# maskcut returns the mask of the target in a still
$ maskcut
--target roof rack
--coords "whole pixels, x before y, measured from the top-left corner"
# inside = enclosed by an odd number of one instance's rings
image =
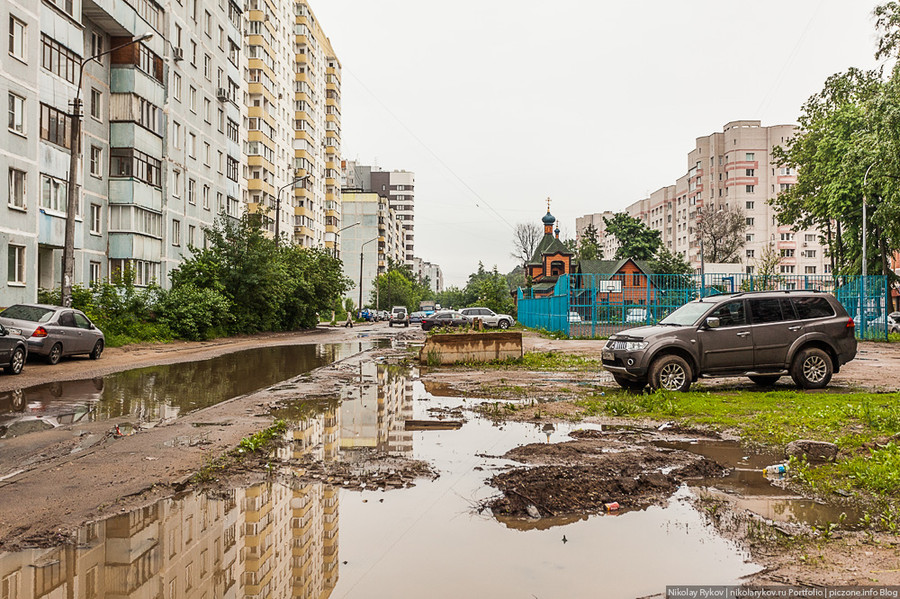
[[[719,296],[726,295],[733,297],[738,297],[751,294],[774,293],[783,293],[787,294],[792,293],[825,293],[825,291],[818,289],[785,289],[783,290],[764,290],[742,291],[731,293],[710,295],[705,297],[715,298]]]

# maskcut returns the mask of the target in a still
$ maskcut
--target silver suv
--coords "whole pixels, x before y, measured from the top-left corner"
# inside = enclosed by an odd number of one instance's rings
[[[610,337],[602,352],[602,366],[612,373],[617,383],[626,389],[639,390],[648,385],[654,389],[685,391],[700,377],[747,376],[758,385],[771,385],[788,373],[797,385],[808,390],[826,387],[833,374],[855,357],[857,349],[854,320],[831,294],[812,291],[767,291],[718,295],[690,302],[674,311],[656,325],[630,329]]]
[[[505,330],[515,324],[515,320],[512,316],[505,314],[497,314],[488,308],[482,307],[471,307],[460,310],[460,312],[471,320],[477,319],[481,319],[485,326],[492,327],[498,327]]]

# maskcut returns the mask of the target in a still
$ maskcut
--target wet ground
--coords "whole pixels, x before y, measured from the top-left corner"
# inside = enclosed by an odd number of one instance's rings
[[[14,574],[21,588],[70,588],[74,597],[93,597],[91,589],[126,597],[173,593],[179,596],[245,595],[359,597],[640,597],[662,592],[666,584],[733,584],[761,569],[739,545],[721,536],[697,506],[698,495],[735,494],[767,518],[815,522],[835,515],[773,485],[761,473],[778,456],[748,453],[735,443],[697,436],[694,431],[562,423],[493,422],[472,411],[478,400],[430,395],[412,371],[361,361],[358,382],[342,389],[342,402],[320,402],[316,408],[282,405],[280,415],[292,421],[275,475],[268,482],[211,493],[189,493],[93,523],[79,530],[77,545],[0,554],[0,578]],[[633,495],[603,497],[596,506],[511,516],[485,508],[502,497],[497,478],[564,463],[570,452],[599,458],[640,455],[646,463],[626,476],[688,474],[711,477],[677,476],[646,502]],[[463,422],[459,429],[406,430],[406,421],[440,421]],[[619,500],[620,509],[605,510],[606,498]],[[612,460],[603,467],[621,467],[632,460]]]

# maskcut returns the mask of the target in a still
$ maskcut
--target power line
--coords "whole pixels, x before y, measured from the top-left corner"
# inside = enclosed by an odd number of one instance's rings
[[[410,136],[414,139],[442,166],[454,177],[469,191],[477,198],[476,207],[482,208],[481,203],[495,214],[499,219],[513,230],[516,228],[504,218],[502,214],[495,209],[447,164],[421,139],[370,89],[366,86],[364,82],[351,71],[343,67],[343,71],[349,73],[363,88],[368,93],[380,104],[385,111],[402,126]]]

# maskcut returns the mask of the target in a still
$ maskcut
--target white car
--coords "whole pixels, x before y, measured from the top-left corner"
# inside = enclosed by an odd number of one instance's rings
[[[477,319],[481,319],[485,326],[492,327],[498,327],[501,329],[506,329],[515,324],[515,320],[512,316],[504,314],[498,314],[487,308],[481,307],[471,307],[460,310],[460,312],[471,320]]]
[[[648,312],[646,308],[631,308],[627,310],[626,314],[625,323],[646,323],[648,320]]]
[[[570,311],[568,314],[568,322],[571,323],[581,323],[582,319],[578,312],[574,311]]]

